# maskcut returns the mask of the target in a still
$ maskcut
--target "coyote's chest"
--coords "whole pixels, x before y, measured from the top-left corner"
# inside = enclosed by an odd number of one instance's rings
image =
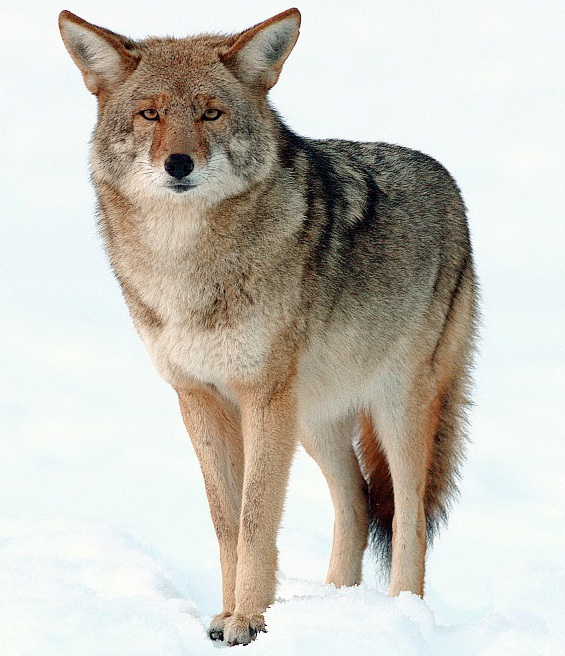
[[[179,312],[178,320],[170,320],[156,330],[140,330],[142,337],[156,367],[163,378],[176,387],[194,380],[214,385],[219,389],[226,389],[230,381],[252,379],[261,371],[269,351],[269,341],[265,323],[258,317],[252,317],[233,326],[204,327],[198,322],[193,321],[188,314]]]
[[[134,290],[136,302],[147,308],[158,321],[147,321],[130,307],[136,326],[158,371],[165,380],[177,387],[193,379],[225,388],[229,380],[240,380],[256,376],[267,357],[270,342],[268,313],[260,289],[248,290],[248,274],[240,261],[230,261],[229,256],[209,258],[201,245],[196,243],[188,250],[174,254],[152,253],[140,258],[133,248],[122,261],[122,275]]]

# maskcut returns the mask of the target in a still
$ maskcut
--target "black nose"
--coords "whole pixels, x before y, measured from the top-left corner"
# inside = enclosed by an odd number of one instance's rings
[[[166,160],[164,165],[165,169],[170,175],[179,179],[189,175],[194,168],[194,164],[191,158],[185,154],[171,154]]]

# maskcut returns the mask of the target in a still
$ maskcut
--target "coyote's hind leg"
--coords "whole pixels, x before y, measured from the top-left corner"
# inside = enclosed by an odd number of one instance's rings
[[[396,595],[403,591],[409,591],[420,596],[424,595],[425,560],[427,544],[426,490],[428,483],[428,474],[434,454],[434,443],[438,434],[444,392],[441,386],[430,383],[430,378],[423,375],[418,377],[409,390],[397,389],[379,405],[379,409],[372,417],[380,443],[387,459],[393,486],[394,512],[392,531],[392,552],[389,595]]]
[[[338,587],[356,585],[361,582],[363,554],[367,543],[368,523],[368,515],[366,485],[352,444],[355,428],[355,420],[345,419],[332,423],[328,423],[310,430],[302,430],[301,437],[302,445],[320,467],[327,481],[335,512],[333,543],[326,583],[332,583]]]

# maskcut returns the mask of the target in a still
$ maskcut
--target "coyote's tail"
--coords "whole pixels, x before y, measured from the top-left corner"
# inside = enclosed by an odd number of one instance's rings
[[[439,427],[434,440],[433,451],[428,472],[424,501],[428,545],[432,542],[438,531],[446,521],[451,502],[457,494],[457,484],[459,477],[459,471],[466,440],[464,433],[466,395],[462,389],[466,385],[454,383],[444,396],[441,404]],[[369,516],[369,537],[371,546],[383,575],[388,577],[391,563],[394,508],[393,484],[387,458],[376,433],[373,423],[368,416],[362,414],[361,419],[359,442],[359,453],[361,465],[368,484]]]
[[[374,430],[373,422],[364,413],[361,418],[359,441],[359,452],[361,464],[368,486],[369,516],[369,538],[371,547],[377,557],[378,563],[386,577],[389,573],[392,553],[392,525],[394,513],[394,500],[392,479],[387,459]]]

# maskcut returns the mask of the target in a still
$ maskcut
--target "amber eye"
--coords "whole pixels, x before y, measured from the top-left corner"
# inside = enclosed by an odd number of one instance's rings
[[[145,119],[151,121],[157,121],[159,118],[159,113],[154,109],[146,109],[139,112],[139,114]]]
[[[214,121],[218,119],[222,114],[222,111],[212,108],[213,109],[208,109],[203,113],[202,118],[203,120],[210,121]]]

